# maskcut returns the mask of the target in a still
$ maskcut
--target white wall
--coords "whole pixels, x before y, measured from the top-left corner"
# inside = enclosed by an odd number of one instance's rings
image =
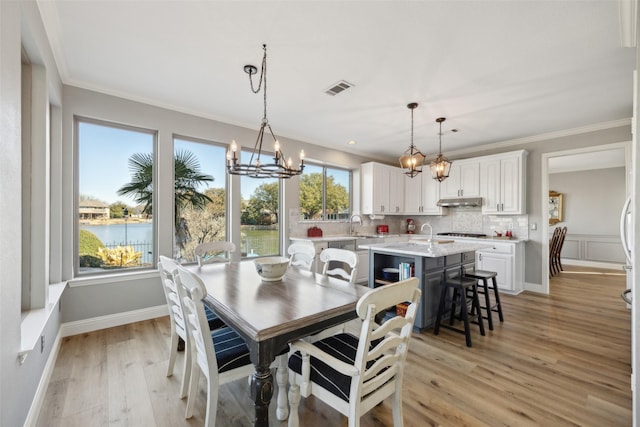
[[[43,26],[35,2],[0,1],[0,147],[0,271],[0,344],[0,426],[19,426],[23,425],[52,350],[60,324],[60,316],[55,306],[43,330],[45,341],[44,349],[30,352],[24,364],[19,364],[18,355],[21,348],[21,328],[22,240],[22,193],[21,160],[22,156],[21,125],[21,49],[24,48],[33,64],[40,64],[46,69],[48,94],[51,102],[55,103],[60,100],[61,85],[44,32]]]
[[[620,211],[626,198],[625,167],[613,168],[549,174],[549,186],[550,190],[563,193],[563,200],[564,214],[563,221],[560,225],[567,226],[569,234],[619,235],[619,219]]]
[[[159,183],[155,188],[154,222],[157,230],[171,230],[173,226],[173,134],[228,144],[234,139],[240,145],[253,149],[258,128],[248,129],[140,103],[71,86],[63,86],[63,142],[64,171],[76,170],[74,159],[73,126],[74,116],[88,117],[158,131],[158,145],[157,150]],[[62,298],[62,321],[67,322],[146,308],[164,304],[164,297],[158,277],[146,274],[141,277],[131,276],[123,281],[122,276],[115,281],[114,276],[95,279],[74,279]],[[288,152],[297,152],[301,149],[305,150],[306,158],[354,169],[369,159],[281,137],[280,141]],[[65,198],[63,205],[63,215],[67,229],[73,229],[75,214],[73,195],[74,174],[66,172],[62,179]],[[283,181],[285,194],[282,218],[287,222],[289,209],[298,207],[298,177]],[[171,256],[173,248],[172,233],[159,233],[157,238],[159,247],[158,254]],[[239,180],[233,180],[230,193],[232,208],[239,205]],[[74,265],[73,244],[68,244],[63,251],[64,265]],[[239,239],[239,215],[232,214],[231,238]],[[287,242],[289,226],[285,222],[283,240]],[[66,279],[72,279],[71,270],[68,271]]]

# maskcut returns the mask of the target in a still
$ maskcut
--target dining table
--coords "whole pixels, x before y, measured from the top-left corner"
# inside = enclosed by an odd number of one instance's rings
[[[189,266],[189,270],[197,274],[206,286],[207,294],[203,302],[246,341],[255,370],[251,380],[250,393],[254,406],[254,426],[269,427],[269,407],[274,390],[274,380],[270,367],[278,355],[287,350],[289,342],[315,334],[328,328],[356,318],[355,308],[360,297],[370,290],[367,286],[349,284],[345,281],[290,266],[280,281],[264,281],[258,273],[252,260]],[[277,419],[285,419],[288,415],[288,404],[285,408],[278,407]]]

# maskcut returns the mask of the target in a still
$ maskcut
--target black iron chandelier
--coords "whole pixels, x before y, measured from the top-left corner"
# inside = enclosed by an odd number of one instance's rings
[[[442,154],[441,144],[442,130],[442,123],[447,119],[443,117],[435,119],[440,126],[439,135],[439,153],[436,159],[433,160],[430,164],[430,169],[432,178],[440,182],[446,179],[449,175],[452,162],[448,160],[448,158]]]
[[[262,86],[264,83],[263,96],[264,113],[256,141],[248,163],[241,163],[238,154],[237,142],[233,141],[227,154],[227,171],[229,174],[246,176],[254,178],[289,178],[302,174],[304,167],[304,150],[300,151],[300,162],[297,168],[293,166],[291,158],[285,161],[285,157],[267,119],[267,57],[266,44],[263,44],[264,53],[261,68],[260,80],[255,90],[252,76],[257,73],[257,68],[252,65],[245,65],[244,70],[249,76],[250,83],[252,92],[256,94],[260,92]],[[274,141],[274,149],[273,162],[262,163],[261,161],[263,140],[265,132],[266,128]],[[270,157],[265,154],[265,157]]]
[[[406,106],[411,110],[411,140],[409,148],[407,149],[399,159],[401,168],[406,169],[405,174],[412,178],[416,176],[422,172],[422,167],[425,160],[425,155],[416,148],[413,141],[413,131],[414,127],[413,114],[414,109],[418,107],[418,103],[411,103]]]

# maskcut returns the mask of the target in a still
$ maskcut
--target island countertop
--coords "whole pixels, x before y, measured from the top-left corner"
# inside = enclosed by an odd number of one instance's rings
[[[377,243],[360,245],[359,248],[364,249],[416,256],[435,258],[478,250],[491,247],[491,244],[470,242],[455,242],[448,240],[435,240],[431,245],[425,240],[419,240],[415,239],[407,242],[389,243]]]

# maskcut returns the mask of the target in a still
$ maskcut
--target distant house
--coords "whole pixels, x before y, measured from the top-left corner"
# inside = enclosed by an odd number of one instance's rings
[[[106,219],[110,219],[110,208],[106,203],[96,200],[86,199],[88,200],[80,200],[79,205],[79,214],[80,220],[87,220]]]

